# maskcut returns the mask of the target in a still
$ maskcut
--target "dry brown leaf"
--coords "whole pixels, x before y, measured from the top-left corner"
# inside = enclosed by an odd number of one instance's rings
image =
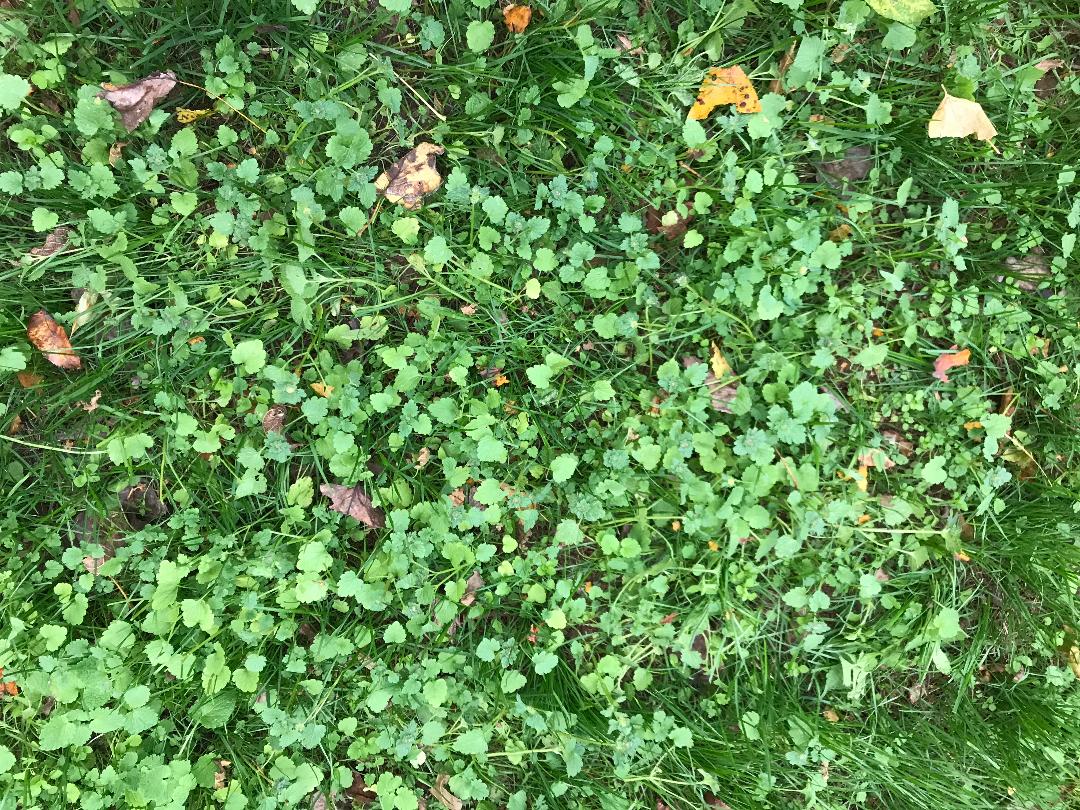
[[[438,189],[443,182],[436,165],[436,156],[444,154],[445,148],[426,142],[419,144],[391,166],[376,179],[375,184],[377,191],[382,194],[388,202],[398,204],[408,209],[415,209],[421,206],[424,197]]]
[[[415,469],[422,469],[429,462],[431,455],[430,448],[424,447],[418,452],[414,465]]]
[[[34,248],[30,250],[30,256],[37,258],[42,258],[50,256],[64,249],[67,246],[70,229],[65,226],[59,226],[46,236],[45,240],[42,246]]]
[[[734,66],[727,68],[711,68],[702,83],[695,101],[688,114],[688,118],[695,120],[703,120],[718,106],[726,104],[734,104],[739,113],[754,113],[762,111],[759,98],[751,82],[740,66]]]
[[[365,493],[360,484],[351,487],[339,484],[322,484],[319,491],[331,500],[331,508],[335,511],[348,516],[372,528],[381,528],[385,526],[385,516],[382,510],[374,506],[370,497]]]
[[[216,763],[218,767],[215,773],[214,785],[214,789],[218,790],[226,788],[228,784],[228,770],[232,764],[230,760],[222,759],[217,759]]]
[[[704,383],[709,392],[711,407],[718,412],[727,413],[732,413],[731,404],[737,395],[739,385],[737,381],[726,384],[711,370],[706,373]],[[696,357],[692,356],[685,356],[682,361],[684,368],[689,368],[702,362]],[[731,374],[731,370],[729,365],[727,374]],[[711,361],[715,363],[715,355]]]
[[[431,796],[448,810],[460,810],[463,806],[462,800],[455,796],[448,788],[448,784],[449,776],[444,773],[437,775],[436,783],[430,790]]]
[[[20,385],[24,388],[33,388],[40,384],[45,378],[41,375],[27,371],[21,371],[16,374],[16,377]]]
[[[933,375],[936,379],[946,383],[950,381],[946,372],[951,369],[956,367],[968,365],[970,358],[970,350],[955,351],[958,347],[953,345],[950,352],[941,353],[935,360]]]
[[[928,125],[928,137],[933,138],[963,138],[973,134],[978,140],[988,141],[997,135],[997,131],[978,102],[952,96],[946,91],[944,97],[933,114]]]
[[[855,182],[865,179],[874,165],[874,157],[871,147],[867,145],[858,145],[847,149],[841,158],[835,160],[823,162],[819,167],[819,179],[832,185],[838,185],[844,181]]]
[[[128,145],[128,142],[119,141],[112,144],[108,154],[108,162],[110,166],[114,166],[121,157],[123,148]]]
[[[643,55],[645,52],[641,46],[635,47],[629,37],[623,34],[618,34],[616,38],[619,44],[616,48],[617,51],[631,55]]]
[[[74,352],[65,329],[55,321],[51,315],[44,310],[40,310],[30,317],[27,328],[27,336],[32,345],[41,351],[50,363],[60,368],[71,370],[81,369],[81,359]]]
[[[108,101],[120,114],[121,120],[128,132],[132,131],[145,121],[157,104],[161,102],[175,86],[177,82],[175,74],[170,71],[153,73],[132,83],[118,86],[110,83],[104,83],[98,97]]]
[[[121,489],[118,495],[121,510],[126,521],[131,528],[137,531],[158,522],[167,516],[168,508],[161,499],[160,493],[155,483],[151,481],[142,480],[135,484]]]
[[[1064,66],[1064,61],[1061,59],[1044,59],[1035,64],[1036,69],[1044,72],[1058,69]]]
[[[531,21],[532,11],[531,7],[522,5],[510,4],[503,8],[504,21],[508,29],[514,33],[521,33],[525,31]]]
[[[780,94],[784,92],[784,88],[783,77],[794,60],[796,49],[796,43],[793,42],[779,62],[776,78],[772,82],[770,86],[770,92]]]

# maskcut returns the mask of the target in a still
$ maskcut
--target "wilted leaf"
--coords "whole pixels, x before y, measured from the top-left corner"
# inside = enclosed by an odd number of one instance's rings
[[[1074,644],[1069,648],[1067,657],[1068,665],[1077,679],[1080,679],[1080,647]]]
[[[514,33],[523,33],[531,21],[532,11],[531,7],[522,5],[510,4],[503,8],[504,21],[508,29]]]
[[[934,366],[933,376],[937,379],[943,382],[950,382],[946,372],[953,368],[967,365],[970,360],[970,349],[965,349],[961,351],[953,351],[942,353],[935,359]],[[956,350],[958,347],[954,345],[951,350]]]
[[[448,787],[449,776],[444,773],[437,775],[436,783],[430,790],[431,796],[448,810],[460,810],[463,806],[463,802],[451,792]]]
[[[988,141],[997,135],[997,131],[978,102],[952,96],[946,91],[944,97],[932,116],[928,126],[928,137],[933,138],[962,138],[973,134],[978,140]]]
[[[331,500],[331,508],[335,511],[348,516],[372,528],[381,528],[385,526],[385,517],[382,510],[374,506],[372,500],[363,490],[359,484],[351,487],[338,484],[322,484],[319,491]]]
[[[222,759],[216,760],[217,768],[214,779],[214,790],[220,790],[226,788],[228,784],[228,770],[232,764],[230,760]]]
[[[275,432],[281,432],[284,424],[287,413],[287,408],[282,405],[274,405],[268,409],[263,418],[263,425],[264,431],[268,433]]]
[[[27,334],[29,342],[42,352],[50,363],[60,368],[71,370],[81,369],[81,359],[74,352],[65,329],[55,321],[51,315],[44,310],[40,310],[31,316],[28,323]]]
[[[99,388],[90,399],[89,401],[85,403],[81,402],[77,405],[86,412],[92,412],[98,409],[102,393]]]
[[[110,146],[108,157],[108,162],[110,166],[115,166],[122,154],[123,148],[129,143],[121,141],[117,141]]]
[[[325,383],[319,382],[311,383],[311,390],[317,395],[324,398],[328,397],[332,394],[334,387]]]
[[[42,258],[50,256],[58,252],[66,247],[68,240],[70,229],[64,226],[59,226],[46,236],[44,243],[39,247],[34,248],[30,250],[30,256],[37,258]]]
[[[688,114],[688,118],[695,120],[703,120],[718,106],[726,104],[734,104],[739,113],[753,113],[760,112],[762,108],[757,94],[751,82],[740,66],[725,68],[713,68],[708,71],[699,91],[696,99]]]
[[[157,522],[166,516],[168,511],[161,499],[157,486],[150,482],[142,481],[136,484],[123,488],[119,493],[118,497],[121,509],[128,524],[135,530],[139,530],[150,524]]]
[[[714,410],[724,413],[732,413],[731,405],[738,393],[738,382],[734,381],[726,384],[711,370],[706,373],[704,383],[710,394],[710,405]],[[682,361],[684,368],[689,368],[702,362],[696,357],[692,356],[685,356]],[[711,366],[715,361],[715,354],[711,359]],[[731,375],[730,365],[726,374]]]
[[[402,158],[393,164],[376,179],[375,184],[377,191],[382,194],[388,202],[399,204],[408,209],[415,209],[421,206],[424,197],[438,189],[443,182],[436,166],[436,157],[444,153],[444,148],[424,141],[411,150]]]
[[[104,83],[98,96],[106,100],[120,113],[122,122],[127,130],[131,132],[144,122],[157,104],[161,102],[176,85],[176,76],[172,71],[154,73],[130,84],[117,86],[109,83]]]
[[[819,176],[821,180],[835,185],[837,180],[854,182],[863,180],[869,173],[875,163],[870,146],[866,145],[859,145],[847,149],[842,158],[836,160],[824,162],[819,167]]]
[[[475,601],[477,591],[485,586],[485,582],[478,569],[474,571],[467,580],[467,589],[461,600],[462,605],[468,607],[472,605]]]
[[[880,15],[889,19],[904,23],[910,26],[915,26],[925,18],[936,12],[936,8],[932,0],[867,0],[870,7]]]
[[[45,378],[41,375],[27,371],[21,371],[16,374],[16,377],[20,385],[24,388],[33,388],[40,384]]]

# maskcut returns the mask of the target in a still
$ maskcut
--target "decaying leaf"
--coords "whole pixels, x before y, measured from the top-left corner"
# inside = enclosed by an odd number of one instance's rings
[[[44,243],[40,246],[30,250],[30,256],[37,258],[44,258],[52,255],[64,249],[67,246],[70,229],[65,226],[59,226],[46,236]]]
[[[1080,646],[1074,644],[1069,648],[1067,656],[1068,665],[1077,679],[1080,679]]]
[[[128,524],[132,529],[139,530],[166,517],[168,510],[161,498],[156,484],[149,481],[141,481],[133,485],[123,488],[118,495],[121,509]]]
[[[215,790],[220,790],[226,788],[228,784],[228,770],[232,764],[230,760],[223,759],[216,760],[217,767],[214,779],[214,786]]]
[[[17,696],[19,693],[19,689],[17,683],[13,680],[10,681],[0,682],[0,697],[5,695],[10,696]],[[4,668],[0,666],[0,678],[3,678],[4,674]]]
[[[639,46],[635,47],[629,37],[624,34],[618,34],[616,38],[618,43],[615,50],[630,55],[643,55],[645,52],[643,48]]]
[[[710,369],[706,374],[704,383],[710,393],[710,405],[715,411],[725,413],[732,413],[731,404],[737,396],[739,385],[737,381],[724,381]],[[689,368],[702,362],[695,356],[685,356],[682,361],[684,368]],[[715,364],[716,359],[714,354],[710,360],[711,365]],[[725,376],[731,376],[731,369],[729,365]],[[721,353],[721,360],[726,363]]]
[[[521,33],[525,31],[531,21],[532,11],[531,7],[523,5],[509,4],[503,8],[504,21],[508,29],[514,33]]]
[[[16,377],[21,387],[29,389],[29,388],[33,388],[43,382],[44,378],[43,376],[29,371],[21,371],[16,374]]]
[[[177,82],[175,74],[170,71],[153,73],[132,83],[118,86],[110,83],[104,83],[98,96],[111,104],[121,114],[121,120],[128,132],[132,131],[145,121],[157,104],[161,102],[175,86]]]
[[[98,409],[102,393],[100,389],[97,389],[89,401],[84,403],[82,402],[77,403],[80,408],[87,412],[92,412]]]
[[[460,810],[463,806],[463,802],[451,792],[448,787],[449,775],[442,773],[437,776],[435,785],[430,790],[431,796],[448,810]]]
[[[953,96],[946,91],[944,97],[933,114],[928,125],[928,137],[933,138],[963,138],[973,134],[978,140],[988,141],[997,135],[997,131],[978,102]]]
[[[174,114],[178,122],[186,125],[213,114],[214,110],[210,108],[204,109],[198,109],[178,108]]]
[[[357,771],[353,771],[353,780],[351,785],[344,791],[344,795],[351,801],[353,806],[360,805],[364,806],[372,804],[377,798],[375,791],[367,785],[361,774]]]
[[[77,370],[81,368],[81,359],[74,353],[66,331],[63,326],[59,325],[47,311],[41,309],[30,317],[27,328],[27,336],[32,345],[41,351],[49,362],[57,367],[69,370]]]
[[[438,189],[443,182],[436,165],[436,157],[444,153],[445,148],[423,141],[376,178],[375,184],[377,191],[382,194],[388,202],[398,204],[408,209],[415,209],[421,206],[424,197]]]
[[[819,179],[832,185],[839,185],[843,181],[854,182],[864,180],[874,166],[874,159],[871,147],[867,145],[860,145],[848,148],[840,159],[824,162],[819,167]]]
[[[684,216],[676,210],[671,210],[661,214],[660,209],[650,205],[645,210],[645,226],[650,233],[662,235],[670,241],[682,238],[688,228],[692,215],[688,213]]]
[[[328,384],[320,382],[313,382],[311,386],[312,391],[317,395],[324,398],[328,397],[332,394],[334,387]]]
[[[762,111],[759,98],[751,82],[740,66],[724,68],[710,68],[699,90],[697,97],[688,114],[688,118],[695,120],[704,120],[719,105],[734,104],[739,113],[754,113]]]
[[[936,379],[946,383],[950,381],[946,372],[953,368],[967,365],[970,360],[970,350],[966,349],[959,351],[955,351],[958,347],[954,345],[949,352],[942,353],[935,359],[933,375]]]
[[[385,516],[382,510],[374,506],[370,497],[365,493],[360,484],[351,487],[339,484],[322,484],[319,491],[331,500],[331,508],[335,511],[348,516],[372,528],[381,528],[385,526]]]

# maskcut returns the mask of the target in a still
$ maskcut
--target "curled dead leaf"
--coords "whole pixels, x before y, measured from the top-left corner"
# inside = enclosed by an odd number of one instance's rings
[[[635,47],[629,37],[624,34],[618,34],[616,38],[618,43],[615,50],[630,55],[643,55],[645,52],[643,48],[639,46]]]
[[[98,388],[88,402],[81,402],[77,403],[81,409],[87,412],[92,412],[98,409],[102,393]]]
[[[349,486],[338,484],[322,484],[319,491],[331,500],[332,509],[372,528],[381,528],[385,526],[385,516],[382,510],[375,506],[360,484]]]
[[[715,377],[719,379],[724,377],[732,373],[732,368],[724,356],[716,342],[710,342],[710,368]]]
[[[727,104],[733,104],[739,113],[754,113],[762,111],[757,93],[748,77],[740,66],[724,68],[710,68],[702,83],[695,101],[688,114],[688,118],[695,120],[704,120],[716,107]]]
[[[47,235],[43,244],[30,250],[30,256],[37,258],[44,258],[52,255],[64,249],[67,245],[70,232],[69,228],[65,226],[59,226]]]
[[[990,141],[998,132],[978,102],[953,96],[946,91],[942,100],[933,114],[928,125],[928,138],[962,138],[973,135],[979,140]]]
[[[951,347],[952,351],[940,354],[935,360],[934,365],[933,377],[947,384],[950,380],[946,372],[952,368],[969,365],[970,357],[970,350],[966,349],[959,351],[955,351],[958,347],[954,345]]]
[[[376,190],[383,195],[388,202],[398,204],[408,209],[416,209],[422,204],[423,198],[438,189],[442,183],[442,178],[437,169],[436,156],[444,154],[445,148],[423,141],[378,176],[375,182]]]
[[[1067,661],[1070,668],[1077,679],[1080,679],[1080,646],[1074,644],[1069,648],[1067,656]]]
[[[42,352],[48,362],[62,369],[77,370],[81,368],[81,359],[74,353],[66,331],[47,311],[41,310],[32,315],[28,321],[27,334],[30,343]]]
[[[437,776],[435,785],[430,790],[431,796],[448,810],[460,810],[463,806],[463,802],[450,791],[448,787],[449,776],[445,773],[441,773]]]
[[[88,289],[83,289],[76,304],[76,317],[73,319],[70,331],[70,335],[74,335],[77,330],[88,323],[93,316],[92,309],[99,298],[99,294]]]
[[[16,377],[21,387],[26,388],[33,388],[43,382],[44,378],[42,375],[27,371],[21,371],[16,374]]]
[[[123,148],[129,144],[127,142],[119,141],[112,144],[109,150],[108,157],[108,162],[110,166],[115,166],[122,155]]]
[[[704,384],[709,391],[711,407],[717,412],[726,413],[732,413],[731,404],[737,396],[739,384],[735,381],[725,383],[711,370],[706,373]],[[689,368],[702,362],[696,357],[692,356],[685,356],[682,360],[684,368]],[[713,356],[710,364],[717,368],[723,369]],[[726,375],[731,375],[731,369],[728,365]],[[721,353],[720,359],[726,364]]]
[[[170,71],[153,73],[132,83],[118,86],[108,83],[102,84],[102,91],[97,95],[112,105],[120,114],[121,120],[128,132],[132,131],[145,121],[156,105],[162,101],[175,86],[177,82],[175,74]]]
[[[121,509],[128,524],[133,530],[140,530],[148,525],[158,522],[167,515],[168,510],[161,498],[157,485],[149,481],[141,481],[133,485],[123,488],[118,495]]]
[[[467,590],[461,600],[461,604],[467,607],[472,605],[475,601],[477,591],[485,586],[485,582],[478,569],[474,571],[466,581]]]
[[[214,779],[214,789],[218,790],[226,788],[228,784],[228,770],[231,766],[231,761],[226,759],[219,759],[215,761],[217,766]]]
[[[282,405],[273,405],[267,411],[263,418],[262,422],[264,431],[268,433],[277,432],[281,432],[284,424],[287,413],[287,408]]]
[[[503,8],[504,21],[508,30],[514,33],[521,33],[525,31],[531,21],[532,11],[531,7],[523,5],[509,4]]]

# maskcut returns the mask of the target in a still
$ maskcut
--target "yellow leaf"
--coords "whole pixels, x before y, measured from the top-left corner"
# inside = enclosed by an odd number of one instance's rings
[[[702,83],[697,97],[688,114],[689,119],[703,120],[718,106],[726,104],[734,104],[739,113],[754,113],[762,111],[759,98],[751,82],[740,66],[725,68],[711,68]]]
[[[329,397],[334,390],[333,386],[320,382],[313,382],[311,386],[312,391],[321,397]]]
[[[436,157],[444,153],[444,148],[428,142],[422,142],[382,173],[375,181],[376,190],[383,195],[388,202],[398,204],[408,209],[415,209],[421,206],[424,197],[439,188],[442,183],[442,178],[436,167]]]
[[[531,7],[522,5],[510,4],[503,8],[504,21],[508,29],[514,33],[523,33],[531,21],[532,11]]]
[[[997,135],[997,131],[978,102],[952,96],[946,91],[944,97],[932,116],[928,126],[928,137],[933,138],[963,138],[973,134],[979,140],[988,141]]]
[[[204,117],[211,115],[214,109],[196,109],[178,108],[176,111],[176,118],[180,124],[189,124]]]
[[[1070,647],[1067,657],[1069,666],[1076,678],[1080,679],[1080,646],[1074,645]]]
[[[716,378],[720,379],[732,373],[732,368],[722,353],[719,347],[715,342],[711,342],[710,345],[711,352],[710,357],[710,367],[713,374]]]

